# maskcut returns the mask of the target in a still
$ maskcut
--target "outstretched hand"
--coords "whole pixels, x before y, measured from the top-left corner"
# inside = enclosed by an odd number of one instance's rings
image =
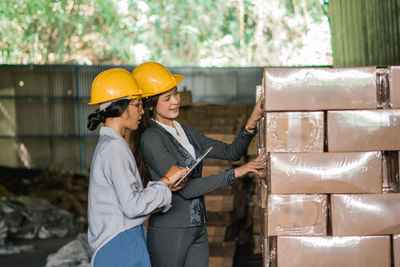
[[[257,102],[253,109],[253,110],[248,120],[247,121],[246,126],[245,126],[247,131],[251,133],[254,133],[254,131],[257,125],[257,123],[263,115],[264,111],[262,106],[263,100],[261,97]]]
[[[260,171],[266,167],[267,158],[266,158],[263,150],[258,157],[251,161],[239,167],[234,169],[235,174],[235,178],[239,178],[249,173],[254,173],[258,175],[262,174],[261,173]]]

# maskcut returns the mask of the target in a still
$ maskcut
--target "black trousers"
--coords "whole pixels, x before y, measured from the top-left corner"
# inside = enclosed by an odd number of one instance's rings
[[[179,228],[173,228],[155,227],[149,225],[147,231],[147,244],[152,267],[207,267],[209,260],[209,253],[207,232],[206,225],[197,227]]]

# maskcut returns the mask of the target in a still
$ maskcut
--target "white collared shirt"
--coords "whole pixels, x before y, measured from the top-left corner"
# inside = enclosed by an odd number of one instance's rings
[[[166,130],[183,146],[190,154],[195,160],[196,158],[195,151],[193,146],[189,141],[181,125],[175,120],[173,120],[175,127],[169,126],[158,121],[154,120],[153,120]],[[179,135],[177,133],[178,131]]]

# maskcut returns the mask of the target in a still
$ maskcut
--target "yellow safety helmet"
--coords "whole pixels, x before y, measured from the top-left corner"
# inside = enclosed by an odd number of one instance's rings
[[[102,72],[97,75],[92,84],[91,91],[91,98],[88,104],[90,105],[102,103],[121,98],[127,97],[130,99],[142,97],[142,93],[138,86],[136,82],[133,78],[130,72],[124,69],[118,68],[113,68]]]
[[[147,97],[159,94],[167,91],[173,88],[179,84],[183,80],[183,76],[176,74],[172,74],[168,71],[166,67],[158,63],[152,62],[145,62],[135,68],[132,72],[132,76],[136,81],[139,87],[143,93],[142,97]]]

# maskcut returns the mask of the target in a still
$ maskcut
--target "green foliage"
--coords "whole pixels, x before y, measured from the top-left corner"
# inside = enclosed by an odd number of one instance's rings
[[[322,23],[324,15],[319,0],[158,0],[61,0],[57,1],[47,0],[1,0],[0,5],[0,63],[13,64],[73,63],[84,64],[138,64],[147,60],[157,61],[170,66],[257,66],[282,64],[282,47],[290,48],[294,51],[301,49],[303,45],[302,37],[306,35],[310,23]],[[286,57],[292,57],[290,49]]]

